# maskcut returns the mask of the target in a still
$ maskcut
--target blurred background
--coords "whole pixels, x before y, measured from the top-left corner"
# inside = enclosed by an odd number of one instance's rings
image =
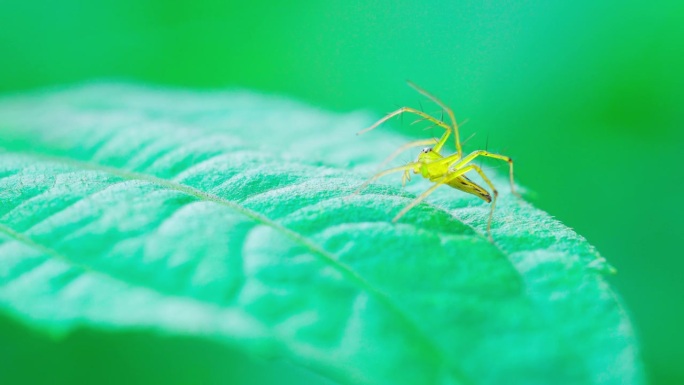
[[[404,84],[409,78],[452,105],[459,120],[469,119],[462,136],[478,133],[466,146],[466,150],[487,147],[515,158],[518,182],[530,189],[529,200],[588,238],[620,272],[610,280],[624,298],[639,334],[648,377],[655,385],[684,384],[684,256],[682,252],[684,200],[681,196],[684,178],[684,2],[578,1],[568,2],[514,1],[337,1],[241,2],[210,0],[171,2],[158,0],[48,1],[0,0],[0,94],[99,79],[119,79],[203,89],[242,88],[286,95],[326,109],[342,112],[368,109],[380,115],[402,105],[417,106],[423,99]],[[120,339],[105,353],[100,346],[112,338],[82,333],[65,342],[46,342],[20,325],[0,319],[0,334],[5,351],[42,352],[44,361],[58,369],[75,357],[84,361],[80,370],[97,372],[100,362],[89,351],[115,363],[150,356],[144,337],[133,335]],[[193,357],[181,342],[151,341],[176,352],[176,361]],[[417,137],[427,135],[397,121],[392,128]],[[200,370],[188,379],[201,380]],[[194,365],[209,365],[194,358]]]

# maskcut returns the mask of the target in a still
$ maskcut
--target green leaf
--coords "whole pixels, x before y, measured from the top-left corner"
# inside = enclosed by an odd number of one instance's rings
[[[59,336],[83,328],[102,331],[140,330],[176,336],[195,336],[223,343],[255,357],[282,358],[343,384],[638,384],[644,382],[634,336],[623,306],[603,276],[611,268],[584,239],[544,213],[508,194],[504,177],[493,177],[502,192],[493,223],[494,245],[484,235],[489,205],[455,190],[443,187],[393,226],[390,218],[429,184],[416,180],[403,192],[396,178],[388,178],[351,198],[349,193],[374,171],[381,160],[407,139],[379,129],[359,138],[353,134],[374,121],[367,113],[333,114],[287,100],[245,92],[190,92],[123,85],[102,84],[3,99],[0,111],[0,313],[47,334]]]

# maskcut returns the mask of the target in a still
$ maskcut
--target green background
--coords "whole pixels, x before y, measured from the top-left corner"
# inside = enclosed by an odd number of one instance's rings
[[[415,106],[423,100],[403,83],[411,79],[453,106],[460,120],[468,119],[462,135],[478,134],[466,144],[466,150],[484,147],[511,155],[516,161],[516,179],[530,190],[528,198],[589,239],[620,272],[612,279],[630,309],[640,338],[647,371],[652,384],[684,384],[684,259],[681,252],[684,174],[681,157],[684,133],[684,3],[673,1],[649,5],[620,1],[533,2],[429,1],[375,2],[337,1],[244,2],[198,1],[183,3],[123,0],[49,2],[2,0],[0,4],[0,94],[99,79],[131,80],[199,88],[245,88],[286,95],[340,112],[364,109],[381,114],[401,105]],[[42,350],[47,367],[59,368],[61,361],[53,357],[63,352],[80,359],[98,354],[117,363],[125,355],[135,371],[135,360],[155,356],[137,335],[124,335],[112,345],[110,338],[81,333],[64,342],[49,343],[9,320],[1,320],[0,339],[7,341],[1,354]],[[187,359],[198,368],[214,364],[193,360],[192,347],[176,360]],[[427,135],[397,121],[394,127],[416,137]],[[178,341],[153,341],[173,350]],[[139,345],[134,354],[119,352]],[[102,369],[95,365],[84,369],[94,373]]]

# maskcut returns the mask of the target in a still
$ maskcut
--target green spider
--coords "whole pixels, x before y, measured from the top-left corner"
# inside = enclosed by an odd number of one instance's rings
[[[435,184],[417,197],[394,217],[392,221],[396,222],[411,209],[420,203],[440,186],[446,185],[470,194],[474,195],[491,204],[487,230],[488,235],[491,241],[491,227],[498,191],[479,166],[471,162],[480,156],[503,160],[509,164],[509,170],[511,190],[514,195],[520,196],[515,190],[513,174],[513,160],[509,157],[482,150],[476,150],[467,155],[463,156],[457,122],[451,109],[437,98],[413,83],[409,81],[408,85],[440,106],[448,115],[451,125],[424,112],[410,107],[403,107],[387,115],[371,126],[357,133],[358,135],[371,131],[392,117],[406,113],[414,114],[443,128],[445,132],[440,139],[419,140],[408,143],[397,150],[384,161],[383,165],[387,163],[406,150],[421,146],[433,146],[424,148],[419,154],[416,160],[405,165],[389,169],[378,173],[361,185],[354,193],[358,193],[371,183],[379,178],[392,173],[403,171],[402,184],[410,179],[410,173],[419,174]],[[447,140],[453,131],[457,153],[445,156],[440,153]],[[468,178],[465,174],[471,171],[477,172],[491,189],[492,194]]]

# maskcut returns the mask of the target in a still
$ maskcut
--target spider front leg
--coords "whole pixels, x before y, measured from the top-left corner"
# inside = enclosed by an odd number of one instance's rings
[[[435,141],[433,148],[434,151],[439,153],[453,131],[455,132],[457,148],[457,154],[462,154],[459,136],[458,135],[458,125],[450,126],[441,120],[419,110],[409,107],[403,107],[390,113],[369,127],[361,131],[357,132],[357,135],[361,135],[374,129],[393,117],[405,113],[410,113],[415,114],[445,129],[445,132],[439,140]],[[413,147],[413,143],[417,143],[420,141],[416,141],[403,146],[390,156],[384,163],[388,162],[390,160],[395,156],[409,148]]]
[[[378,168],[382,168],[398,156],[405,151],[415,147],[419,147],[429,145],[433,145],[439,142],[438,140],[433,138],[434,139],[421,140],[413,141],[405,144],[400,147],[383,161]]]
[[[458,126],[455,116],[452,110],[444,103],[440,99],[433,95],[428,92],[411,81],[407,81],[408,85],[413,88],[418,92],[423,95],[427,97],[442,108],[446,112],[450,119],[452,124],[452,128],[454,132],[455,143],[456,149],[458,154],[462,154],[462,151]]]
[[[410,174],[410,170],[405,170],[402,176],[402,187],[405,187],[407,182],[411,180]]]
[[[376,180],[386,175],[397,172],[403,171],[407,172],[415,168],[419,163],[412,162],[406,165],[393,168],[380,172],[376,174],[372,177],[367,180],[352,193],[352,195],[358,194],[364,189],[371,183]]]
[[[453,128],[446,123],[422,111],[409,107],[402,107],[390,113],[375,123],[371,126],[363,130],[358,132],[357,135],[361,135],[374,129],[393,117],[400,115],[404,113],[411,113],[419,116],[441,127],[450,132]]]

